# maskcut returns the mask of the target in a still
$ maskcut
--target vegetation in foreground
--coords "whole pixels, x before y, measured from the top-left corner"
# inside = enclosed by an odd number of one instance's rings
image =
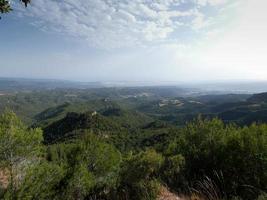
[[[42,131],[38,128],[28,128],[11,112],[6,112],[0,118],[0,155],[1,173],[5,180],[1,182],[1,199],[93,199],[150,200],[157,199],[161,187],[165,186],[177,193],[208,200],[219,199],[230,199],[259,200],[266,199],[267,185],[267,124],[254,124],[250,126],[240,127],[234,124],[226,125],[219,119],[207,120],[199,118],[188,124],[183,128],[170,130],[168,141],[158,149],[158,145],[153,144],[144,148],[134,146],[127,151],[118,150],[120,145],[124,146],[127,141],[114,135],[111,143],[107,134],[103,135],[98,131],[90,129],[84,129],[81,136],[52,144],[44,145]]]

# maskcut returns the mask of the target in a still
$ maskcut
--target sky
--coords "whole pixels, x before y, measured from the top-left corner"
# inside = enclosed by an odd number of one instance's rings
[[[267,0],[32,0],[31,5],[26,8],[16,0],[12,0],[11,4],[14,10],[10,13],[2,16],[0,23],[0,77],[44,78],[83,81],[135,81],[174,82],[219,81],[242,80],[267,80],[267,22]]]

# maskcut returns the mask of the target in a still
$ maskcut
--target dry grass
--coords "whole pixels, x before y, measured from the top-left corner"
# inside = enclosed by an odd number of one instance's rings
[[[193,195],[195,199],[193,200],[219,200],[223,199],[223,195],[224,196],[221,190],[216,183],[216,182],[207,176],[201,181],[198,181],[196,185],[196,188],[191,189]],[[220,182],[223,183],[223,178],[222,174],[215,172],[216,179]],[[192,198],[190,199],[192,200]]]
[[[5,188],[7,188],[9,181],[9,174],[7,170],[5,169],[0,169],[0,187]]]
[[[190,196],[178,195],[169,191],[168,188],[164,187],[161,187],[160,193],[158,199],[156,200],[206,200],[202,198],[197,194],[195,194],[195,193]]]

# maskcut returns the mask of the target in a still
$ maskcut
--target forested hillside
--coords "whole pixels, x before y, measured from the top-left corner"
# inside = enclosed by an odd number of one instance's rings
[[[121,131],[117,124],[110,124],[101,117],[84,115],[70,114],[62,120],[67,123],[60,122],[60,129],[52,128],[47,132],[42,133],[40,129],[27,129],[14,114],[9,112],[3,114],[0,118],[0,140],[1,146],[0,151],[2,176],[6,176],[6,182],[2,187],[1,194],[4,199],[109,199],[157,199],[161,187],[165,186],[178,194],[201,199],[237,199],[237,197],[245,199],[265,199],[267,176],[267,125],[252,125],[248,127],[239,127],[235,125],[226,125],[218,119],[210,120],[197,119],[182,128],[169,127],[163,123],[153,123],[144,128],[142,137],[132,139],[133,135],[138,133]],[[83,131],[78,137],[70,137],[60,141],[56,139],[53,144],[43,144],[43,138],[51,139],[51,132],[60,137],[60,130]],[[127,149],[119,148],[128,145]],[[131,140],[136,142],[130,145]],[[125,136],[121,137],[122,132]]]
[[[248,95],[237,94],[188,96],[177,92],[159,92],[161,89],[145,88],[106,88],[80,90],[66,89],[46,90],[11,93],[0,96],[0,106],[2,114],[0,118],[0,194],[2,199],[59,199],[148,200],[159,199],[163,190],[168,190],[184,199],[217,200],[259,200],[266,199],[267,185],[267,127],[265,123],[267,119],[265,112],[267,102],[264,94]]]

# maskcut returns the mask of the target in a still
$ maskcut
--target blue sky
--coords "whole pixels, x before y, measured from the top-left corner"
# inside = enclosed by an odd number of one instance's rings
[[[267,5],[265,0],[32,0],[32,4],[26,9],[16,0],[12,0],[14,11],[10,14],[2,16],[0,23],[0,76],[7,77],[48,78],[87,81],[184,81],[242,79],[267,79],[265,52],[267,46],[265,37],[267,30],[265,9]]]

